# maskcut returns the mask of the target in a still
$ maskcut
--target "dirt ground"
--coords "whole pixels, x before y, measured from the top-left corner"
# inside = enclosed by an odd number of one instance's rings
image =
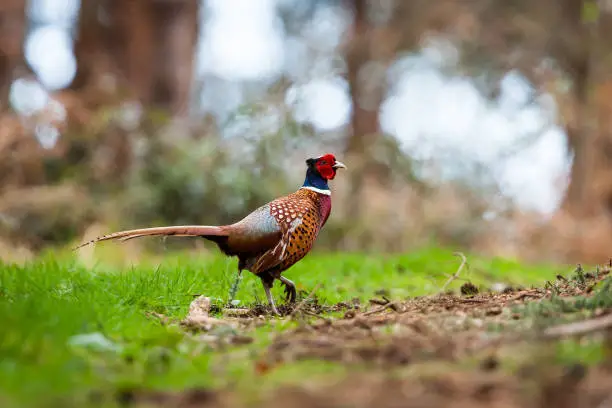
[[[312,407],[329,408],[352,407],[587,407],[612,408],[612,309],[601,308],[592,311],[582,324],[558,323],[544,325],[519,309],[528,303],[533,304],[556,297],[591,296],[595,285],[610,274],[609,268],[581,275],[581,279],[570,281],[561,277],[541,288],[507,288],[499,292],[479,293],[469,282],[462,286],[460,295],[446,293],[391,303],[387,298],[373,299],[366,306],[355,302],[323,307],[313,298],[308,298],[293,307],[284,307],[281,312],[300,321],[298,328],[278,335],[255,363],[254,379],[265,382],[265,375],[277,367],[294,361],[318,359],[365,367],[333,382],[304,381],[301,386],[284,386],[248,405],[267,407]],[[610,357],[597,366],[552,364],[545,358],[549,343],[560,339],[590,334],[602,335],[610,345]],[[188,407],[243,406],[244,402],[231,390],[189,390],[176,394],[154,393],[129,393],[120,397],[137,404]],[[217,324],[231,324],[245,329],[260,322],[268,310],[264,307],[227,313],[243,315],[224,319],[209,319],[205,303],[203,316],[197,317],[198,306],[194,306],[184,324],[193,330],[200,328],[208,330]],[[517,367],[504,367],[507,355],[517,354]],[[233,343],[248,342],[247,333]],[[336,312],[337,318],[326,317],[324,312]],[[400,376],[395,369],[410,370]]]

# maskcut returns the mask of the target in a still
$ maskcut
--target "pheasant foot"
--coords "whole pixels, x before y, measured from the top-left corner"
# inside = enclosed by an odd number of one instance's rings
[[[271,293],[271,285],[266,283],[267,282],[263,282],[264,289],[266,294],[266,296],[274,314],[278,315],[276,316],[281,316],[277,308],[276,307],[273,297]]]
[[[297,293],[296,288],[294,282],[285,277],[281,276],[280,276],[279,280],[285,285],[285,287],[284,291],[286,296],[285,297],[285,301],[290,303],[294,303],[295,302],[297,297]]]

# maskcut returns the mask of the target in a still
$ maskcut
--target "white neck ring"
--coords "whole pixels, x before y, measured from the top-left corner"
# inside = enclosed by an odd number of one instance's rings
[[[326,189],[320,189],[315,187],[309,186],[304,186],[300,188],[310,190],[316,192],[320,194],[331,196],[331,191]]]

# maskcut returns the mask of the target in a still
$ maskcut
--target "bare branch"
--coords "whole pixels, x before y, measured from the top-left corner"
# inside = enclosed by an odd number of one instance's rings
[[[291,313],[290,316],[293,317],[298,313],[308,300],[312,299],[312,298],[315,293],[319,288],[321,285],[320,281],[314,287],[309,295],[301,301]]]
[[[440,292],[443,293],[446,289],[450,283],[451,283],[459,277],[459,275],[464,267],[467,263],[467,259],[463,253],[459,252],[455,252],[454,255],[460,257],[462,261],[460,265],[454,275],[449,278],[443,286]]]
[[[361,316],[366,316],[378,313],[390,308],[395,310],[397,306],[398,301],[394,301],[386,304],[380,307],[361,314]]]
[[[553,339],[561,337],[566,337],[586,334],[612,328],[612,313],[604,316],[585,320],[551,327],[544,330],[543,336],[547,339]]]

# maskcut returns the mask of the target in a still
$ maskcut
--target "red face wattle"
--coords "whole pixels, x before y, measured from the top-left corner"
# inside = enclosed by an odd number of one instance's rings
[[[336,167],[334,167],[337,162],[333,154],[327,154],[317,159],[315,166],[317,170],[322,177],[327,180],[333,180],[336,174]]]

